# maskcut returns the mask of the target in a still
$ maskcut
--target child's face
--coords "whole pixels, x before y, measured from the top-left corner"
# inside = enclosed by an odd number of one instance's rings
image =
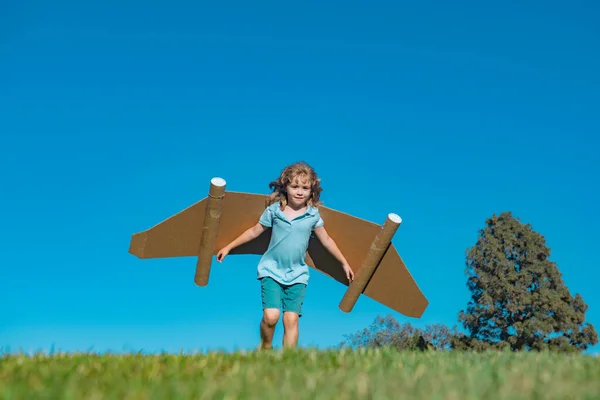
[[[311,194],[311,183],[307,177],[303,176],[297,176],[286,186],[288,202],[291,205],[298,206],[300,207],[305,205],[309,198]]]

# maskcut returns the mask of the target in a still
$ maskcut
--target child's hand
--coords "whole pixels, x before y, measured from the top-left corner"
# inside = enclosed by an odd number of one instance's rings
[[[342,266],[347,278],[350,281],[348,282],[352,282],[354,278],[354,273],[353,271],[348,264],[343,264]]]
[[[222,262],[224,258],[228,255],[229,251],[229,248],[227,247],[222,248],[217,254],[216,258],[218,262]]]

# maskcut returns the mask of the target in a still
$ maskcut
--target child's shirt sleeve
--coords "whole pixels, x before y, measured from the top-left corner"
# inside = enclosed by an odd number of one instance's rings
[[[324,222],[320,215],[320,213],[317,213],[317,218],[318,216],[317,222],[315,224],[313,229],[316,228],[323,226],[324,226]]]
[[[260,218],[259,221],[260,224],[267,227],[272,227],[272,212],[270,208],[271,207],[269,207],[265,209]]]

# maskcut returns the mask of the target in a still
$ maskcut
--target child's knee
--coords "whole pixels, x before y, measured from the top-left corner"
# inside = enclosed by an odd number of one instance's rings
[[[273,308],[263,309],[263,319],[266,324],[271,327],[275,326],[277,323],[279,319],[280,315],[280,310],[278,309]]]
[[[298,326],[299,316],[297,313],[293,312],[285,312],[283,316],[283,320],[284,326],[286,329],[295,328]]]

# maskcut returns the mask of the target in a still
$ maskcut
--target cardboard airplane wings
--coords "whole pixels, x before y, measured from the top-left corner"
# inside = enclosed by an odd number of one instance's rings
[[[340,264],[320,242],[315,235],[310,238],[306,260],[309,266],[348,287],[339,305],[341,311],[350,312],[361,294],[366,296],[406,316],[419,318],[428,306],[428,302],[410,274],[391,241],[401,222],[400,216],[390,213],[382,226],[320,205],[319,211],[327,230],[354,271],[355,279],[349,283]],[[208,196],[196,203],[149,229],[132,235],[128,252],[142,259],[193,256],[197,256],[195,283],[200,286],[207,286],[213,256],[221,249],[258,221],[266,206],[266,195],[225,191],[225,181],[220,178],[212,178]],[[271,228],[257,238],[230,251],[229,255],[255,254],[262,255],[266,250],[270,240]]]

